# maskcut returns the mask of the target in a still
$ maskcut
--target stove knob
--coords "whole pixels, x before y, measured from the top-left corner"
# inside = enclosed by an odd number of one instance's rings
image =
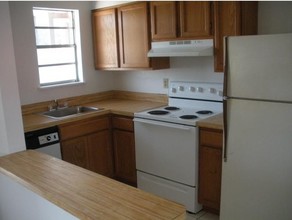
[[[178,86],[178,90],[180,91],[184,91],[184,87],[182,86]]]
[[[217,94],[222,97],[223,95],[223,91],[218,91]]]
[[[201,87],[199,87],[195,90],[198,90],[196,91],[202,93],[203,92],[203,88]]]
[[[171,91],[172,93],[176,93],[177,91],[177,89],[176,88],[172,88]]]
[[[190,92],[196,92],[196,88],[192,86],[190,86],[189,89]]]
[[[209,91],[210,93],[215,94],[216,93],[216,89],[214,88],[210,88]]]

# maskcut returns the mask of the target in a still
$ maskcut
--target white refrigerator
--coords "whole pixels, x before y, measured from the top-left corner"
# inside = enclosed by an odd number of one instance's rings
[[[221,202],[220,220],[259,220],[278,219],[285,220],[292,219],[292,33],[290,34],[264,35],[229,37],[225,38],[225,46],[224,107],[224,147],[223,152]]]

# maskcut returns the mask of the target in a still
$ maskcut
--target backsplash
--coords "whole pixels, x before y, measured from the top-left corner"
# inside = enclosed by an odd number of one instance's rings
[[[210,82],[223,83],[223,73],[215,73],[213,65],[214,65],[214,57],[182,57],[178,58],[170,58],[170,69],[159,70],[153,71],[139,71],[117,72],[113,73],[114,89],[141,92],[168,94],[168,89],[163,87],[163,79],[187,81]]]

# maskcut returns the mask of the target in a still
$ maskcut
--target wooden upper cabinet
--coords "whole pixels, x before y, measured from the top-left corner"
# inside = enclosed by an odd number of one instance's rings
[[[146,68],[150,66],[150,61],[147,55],[150,48],[148,32],[147,7],[147,2],[133,4],[118,8],[119,28],[119,33],[120,59],[120,63],[121,67],[128,68],[133,68],[137,67],[141,68],[145,67]]]
[[[109,9],[105,10],[101,10],[93,11],[92,15],[93,35],[94,52],[95,58],[94,57],[95,65],[95,69],[116,68],[120,67],[119,66],[118,41],[117,24],[117,16],[116,9]]]
[[[172,39],[177,37],[177,9],[176,5],[177,3],[173,1],[171,2],[161,1],[159,2],[152,2],[150,3],[151,21],[151,28],[152,38],[153,40],[168,39]]]
[[[257,34],[257,11],[258,9],[257,2],[249,2],[225,1],[223,2],[214,2],[214,18],[215,32],[214,36],[215,58],[214,68],[216,72],[223,72],[224,70],[223,66],[224,66],[223,60],[224,52],[224,36],[250,35]]]
[[[181,1],[183,2],[179,2],[180,14],[180,37],[190,38],[194,37],[197,38],[197,37],[201,38],[210,37],[212,36],[211,27],[211,2],[203,1]]]
[[[164,57],[148,58],[147,55],[150,48],[151,39],[150,38],[150,23],[149,2],[136,2],[125,5],[108,9],[98,9],[92,11],[93,37],[95,60],[95,68],[103,70],[117,70],[156,69],[164,69],[169,68],[169,58]]]
[[[188,39],[211,38],[212,36],[211,21],[212,23],[212,16],[211,12],[212,2],[196,1],[166,2],[165,1],[161,2],[150,2],[151,16],[151,26],[152,40],[169,40]]]

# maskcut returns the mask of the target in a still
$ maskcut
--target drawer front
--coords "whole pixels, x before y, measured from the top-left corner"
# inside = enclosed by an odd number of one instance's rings
[[[217,148],[222,148],[223,144],[223,134],[222,130],[212,129],[200,129],[200,145],[209,146]]]
[[[83,120],[77,121],[68,125],[61,125],[59,126],[60,130],[61,138],[62,141],[68,139],[77,137],[96,132],[110,128],[110,122],[108,117],[103,117],[101,118],[96,118],[88,120]]]
[[[117,117],[115,116],[112,118],[113,128],[124,130],[130,131],[134,131],[134,125],[133,120],[132,118],[122,117]]]

